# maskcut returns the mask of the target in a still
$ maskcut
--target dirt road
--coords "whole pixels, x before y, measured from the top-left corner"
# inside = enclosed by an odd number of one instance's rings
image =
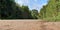
[[[8,20],[10,21],[7,20],[3,21],[5,20],[0,20],[0,30],[60,30],[60,22],[45,22],[38,20],[12,20],[14,21]]]

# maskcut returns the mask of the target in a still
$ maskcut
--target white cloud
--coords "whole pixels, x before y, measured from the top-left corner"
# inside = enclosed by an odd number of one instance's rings
[[[29,0],[15,0],[18,4],[22,5],[26,5],[29,4]]]
[[[23,4],[23,2],[19,0],[15,0],[15,2],[21,5]]]
[[[32,9],[36,9],[36,10],[40,11],[40,10],[42,7],[42,5],[38,4],[34,4],[30,7],[31,11]]]
[[[42,4],[45,5],[47,5],[47,3]]]
[[[37,4],[38,0],[16,0],[17,3],[21,5],[28,5],[28,6],[30,10],[35,9],[37,9],[39,11],[43,6],[44,5],[48,4],[43,2],[45,1],[39,0],[42,1],[38,3]],[[31,2],[32,1],[34,2]],[[40,4],[39,5],[39,3],[40,3]]]

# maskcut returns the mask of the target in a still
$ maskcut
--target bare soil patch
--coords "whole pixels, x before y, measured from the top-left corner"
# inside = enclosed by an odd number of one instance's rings
[[[0,20],[0,30],[60,30],[60,22],[46,22],[38,20],[25,20],[27,21],[23,20],[22,21],[20,20],[12,20],[14,21],[10,20],[7,20],[3,21],[5,20]]]

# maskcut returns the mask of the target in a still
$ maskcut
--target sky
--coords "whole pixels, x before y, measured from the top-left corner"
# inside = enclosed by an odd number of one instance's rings
[[[45,6],[48,2],[48,0],[16,0],[14,1],[20,5],[24,5],[28,6],[30,10],[35,9],[39,11],[43,6],[44,4]]]

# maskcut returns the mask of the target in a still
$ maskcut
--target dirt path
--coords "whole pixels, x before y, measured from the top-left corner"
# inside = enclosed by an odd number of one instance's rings
[[[25,21],[26,20],[20,21],[22,20],[17,20],[13,21],[15,20],[11,21],[9,21],[5,20],[7,21],[2,20],[1,22],[0,20],[0,30],[60,30],[60,22],[46,22],[38,20],[27,20]]]

